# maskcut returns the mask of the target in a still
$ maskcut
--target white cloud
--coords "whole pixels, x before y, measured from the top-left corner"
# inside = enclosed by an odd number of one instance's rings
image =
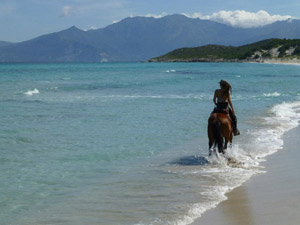
[[[140,15],[135,15],[131,13],[131,14],[128,16],[132,18],[137,16],[144,17],[150,17],[157,18],[161,18],[168,15],[166,12],[162,12],[161,14],[151,14],[151,13]]]
[[[87,31],[99,29],[95,26],[91,26],[89,29],[84,29],[82,30],[86,32]]]
[[[70,15],[70,10],[71,12],[72,7],[67,5],[68,6],[65,6],[63,7],[61,12],[60,17],[66,17]]]
[[[167,12],[163,12],[160,14],[147,14],[143,16],[146,17],[150,17],[157,18],[161,18],[169,14],[165,13]]]
[[[294,17],[287,15],[271,15],[267,12],[263,10],[261,10],[257,12],[249,12],[242,10],[237,10],[235,11],[221,11],[205,16],[200,13],[188,14],[182,14],[184,15],[191,18],[197,18],[210,20],[222,23],[236,27],[249,28],[254,27],[258,27],[273,23],[277,21],[292,19]]]
[[[198,18],[202,19],[206,16],[203,16],[203,14],[199,13],[188,14],[186,13],[182,13],[182,15],[183,15],[190,18]]]

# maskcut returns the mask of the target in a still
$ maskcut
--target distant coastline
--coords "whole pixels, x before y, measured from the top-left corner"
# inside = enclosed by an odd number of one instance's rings
[[[256,63],[288,64],[300,64],[300,39],[269,39],[251,44],[238,47],[217,45],[208,45],[199,47],[191,48],[183,48],[177,49],[166,54],[155,58],[150,59],[148,62],[212,62],[216,63],[223,62]]]
[[[160,61],[150,60],[147,62],[181,62],[190,63],[194,62],[213,63],[256,63],[275,64],[284,64],[291,65],[295,64],[296,65],[300,65],[300,59],[277,59],[269,58],[262,60],[239,60],[237,59],[233,60],[215,59],[207,59],[203,58],[197,59],[191,59],[187,60],[183,59],[176,59]]]

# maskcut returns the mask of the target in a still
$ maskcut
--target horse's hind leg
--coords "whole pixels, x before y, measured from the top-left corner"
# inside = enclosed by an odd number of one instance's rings
[[[227,149],[227,144],[229,143],[225,142],[224,148],[222,153],[225,154]]]
[[[228,141],[227,137],[225,140],[223,151],[222,153],[225,154],[227,149]]]
[[[213,146],[215,142],[214,136],[213,133],[213,128],[209,119],[208,126],[208,130],[206,131],[208,131],[209,147],[209,155],[210,157],[213,151],[214,146],[213,148]]]
[[[211,140],[209,140],[209,155],[210,157],[213,151],[213,141]]]

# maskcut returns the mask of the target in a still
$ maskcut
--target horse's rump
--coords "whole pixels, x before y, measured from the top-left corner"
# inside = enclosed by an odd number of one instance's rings
[[[221,153],[225,153],[224,151],[227,147],[228,142],[232,142],[232,134],[233,128],[232,130],[231,120],[228,114],[220,113],[212,113],[208,121],[208,130],[209,146],[210,152],[212,147],[216,148],[216,144],[218,147],[218,151]]]

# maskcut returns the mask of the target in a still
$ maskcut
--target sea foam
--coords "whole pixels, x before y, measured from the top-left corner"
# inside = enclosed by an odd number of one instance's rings
[[[34,94],[39,94],[40,93],[38,89],[36,88],[32,90],[29,90],[23,94],[31,96]]]
[[[264,93],[263,95],[267,97],[276,97],[281,96],[281,94],[277,92],[272,92],[274,93]]]

